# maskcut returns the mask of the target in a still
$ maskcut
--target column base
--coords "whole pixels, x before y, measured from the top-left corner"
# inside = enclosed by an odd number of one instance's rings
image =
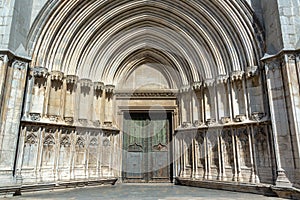
[[[287,177],[285,172],[282,168],[281,170],[278,170],[277,173],[277,178],[275,184],[278,187],[292,187],[292,184]]]

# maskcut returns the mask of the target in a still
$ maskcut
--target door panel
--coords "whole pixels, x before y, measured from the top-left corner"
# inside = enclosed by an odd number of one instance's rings
[[[152,114],[150,118],[147,114],[127,113],[124,118],[123,153],[123,178],[125,182],[163,182],[170,181],[170,153],[169,149],[170,133],[170,118],[169,118],[162,114]]]

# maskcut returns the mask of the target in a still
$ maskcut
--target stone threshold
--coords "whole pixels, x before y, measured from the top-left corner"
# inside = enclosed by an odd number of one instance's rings
[[[115,185],[118,179],[116,178],[106,178],[104,179],[82,180],[62,181],[57,182],[53,183],[54,182],[44,183],[28,184],[18,185],[14,186],[0,187],[0,197],[5,197],[18,196],[25,192],[36,192],[40,191],[49,190],[64,189],[81,187],[98,186],[111,185]]]
[[[227,181],[223,181],[203,180],[194,180],[183,178],[179,178],[178,176],[175,180],[175,184],[177,185],[188,186],[204,188],[211,189],[223,190],[235,192],[251,193],[256,194],[273,197],[278,197],[277,193],[272,190],[271,185],[265,184],[258,184],[244,183],[240,183]]]

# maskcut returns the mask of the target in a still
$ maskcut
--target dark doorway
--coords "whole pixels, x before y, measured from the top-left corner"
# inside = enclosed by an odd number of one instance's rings
[[[172,126],[172,113],[154,112],[146,112],[140,113],[128,112],[124,114],[123,155],[123,182],[172,182],[173,173],[172,168]]]

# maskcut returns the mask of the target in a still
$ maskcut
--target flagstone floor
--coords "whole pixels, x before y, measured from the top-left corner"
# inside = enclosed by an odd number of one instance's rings
[[[92,187],[72,189],[65,190],[47,191],[38,192],[32,193],[25,193],[21,196],[17,197],[7,198],[5,199],[20,200],[90,200],[158,200],[202,200],[206,199],[211,200],[213,199],[218,200],[249,199],[254,200],[279,200],[279,198],[271,197],[267,197],[259,195],[233,192],[207,189],[191,187],[180,186],[176,186],[171,184],[118,184],[114,186]]]

